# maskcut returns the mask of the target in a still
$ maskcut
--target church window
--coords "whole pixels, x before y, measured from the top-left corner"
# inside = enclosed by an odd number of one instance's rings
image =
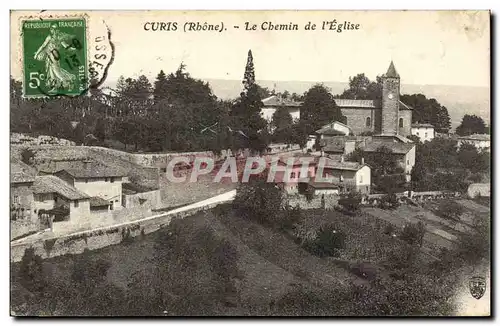
[[[372,118],[368,117],[366,119],[366,127],[371,127],[371,119]]]
[[[403,128],[403,118],[400,118],[399,121],[399,128]]]

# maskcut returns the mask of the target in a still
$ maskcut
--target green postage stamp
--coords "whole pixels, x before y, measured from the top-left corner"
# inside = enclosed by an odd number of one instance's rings
[[[87,23],[85,18],[81,17],[71,17],[73,18],[29,19],[22,21],[23,66],[24,70],[23,79],[24,97],[69,96],[81,95],[86,92],[88,83],[87,54]]]

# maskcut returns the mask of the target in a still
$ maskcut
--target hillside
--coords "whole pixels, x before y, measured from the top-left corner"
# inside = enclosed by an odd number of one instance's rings
[[[210,211],[199,213],[173,223],[160,231],[81,255],[68,255],[45,260],[43,265],[48,284],[45,292],[52,292],[50,301],[33,294],[29,297],[22,293],[27,292],[18,279],[17,264],[13,264],[12,306],[16,313],[31,315],[43,311],[51,315],[160,315],[250,315],[254,316],[279,315],[313,316],[328,315],[447,315],[453,312],[448,300],[454,294],[457,278],[468,273],[458,267],[451,273],[445,269],[449,264],[429,263],[428,258],[411,250],[405,243],[388,232],[388,224],[375,217],[381,215],[381,211],[348,216],[335,211],[311,210],[301,212],[305,229],[315,229],[322,225],[333,224],[339,232],[345,234],[345,246],[337,257],[317,257],[303,247],[291,233],[270,227],[242,217],[228,205],[222,205]]]

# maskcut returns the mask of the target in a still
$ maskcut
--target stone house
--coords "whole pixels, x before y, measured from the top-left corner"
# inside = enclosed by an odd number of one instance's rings
[[[279,108],[285,108],[291,115],[293,120],[295,121],[300,119],[300,107],[302,103],[283,98],[276,95],[273,95],[269,97],[262,100],[264,106],[261,110],[261,116],[268,122],[272,122],[272,117],[275,111]]]
[[[68,168],[55,172],[54,175],[60,178],[72,186],[86,194],[90,197],[98,197],[106,201],[110,204],[110,210],[118,210],[122,208],[122,187],[124,175],[123,172],[113,168],[94,163],[90,161],[86,163],[83,169],[78,169]]]
[[[329,183],[338,187],[340,193],[348,192],[353,190],[365,194],[369,194],[371,187],[371,168],[363,161],[359,163],[357,162],[350,162],[344,161],[344,157],[342,154],[340,160],[326,159],[325,164],[318,164],[317,168],[315,181],[323,184],[325,183]]]
[[[35,212],[40,220],[40,224],[42,228],[48,228],[60,222],[73,225],[82,225],[90,220],[90,197],[64,181],[57,177],[52,175],[45,175],[43,176],[37,176],[33,185],[34,203]]]

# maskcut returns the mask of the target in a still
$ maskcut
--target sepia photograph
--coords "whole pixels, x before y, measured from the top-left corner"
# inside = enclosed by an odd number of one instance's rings
[[[491,317],[491,161],[491,12],[487,10],[436,11],[327,11],[216,11],[114,10],[102,11],[10,10],[10,159],[10,317],[203,317],[214,316],[263,317]]]

